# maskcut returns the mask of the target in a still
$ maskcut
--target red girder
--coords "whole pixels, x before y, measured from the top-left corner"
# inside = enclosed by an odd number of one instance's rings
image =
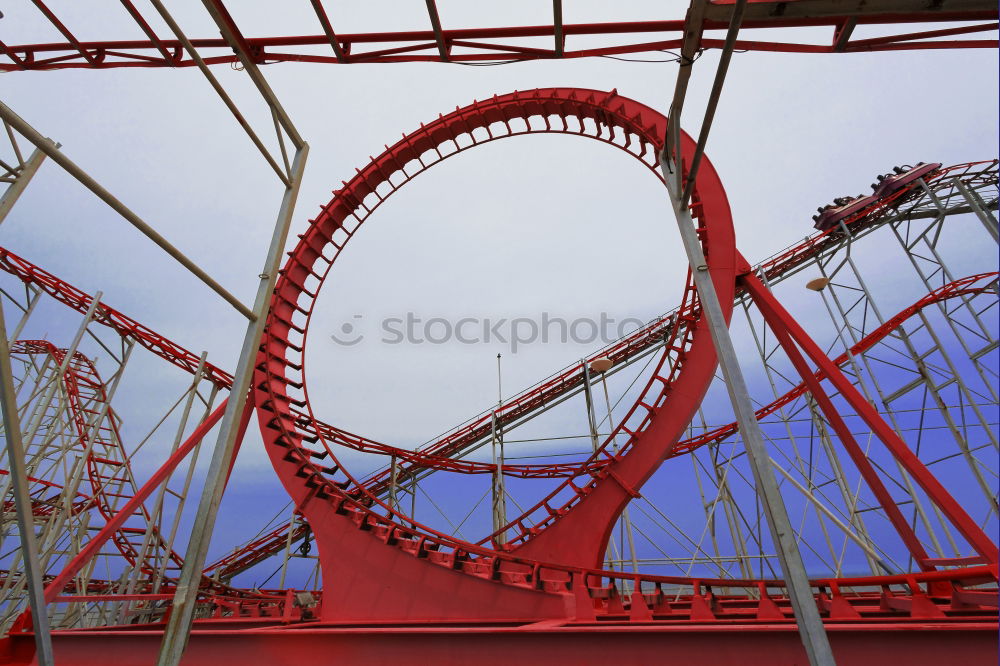
[[[227,400],[222,403],[196,427],[188,437],[151,476],[142,486],[135,491],[122,507],[108,517],[105,524],[64,567],[62,571],[48,582],[44,591],[46,602],[51,603],[64,592],[72,579],[100,550],[107,541],[115,537],[130,517],[144,511],[143,504],[154,491],[166,482],[176,468],[200,443],[207,434],[220,420],[227,404]],[[224,595],[255,599],[262,597],[259,593],[242,591],[203,576],[200,589],[204,593],[216,596]],[[241,419],[241,433],[249,420],[252,409],[248,404]],[[31,620],[27,611],[19,618],[23,623]],[[180,563],[176,555],[170,556]]]
[[[442,20],[447,26],[447,15],[434,24],[433,29],[357,34],[339,34],[320,2],[312,1],[320,33],[275,37],[243,37],[221,2],[212,2],[223,13],[246,53],[258,64],[285,62],[342,63],[441,62],[470,62],[610,56],[680,48],[686,25],[684,20],[664,20],[452,29],[438,25]],[[951,48],[996,48],[996,39],[936,40],[941,37],[996,31],[998,14],[995,3],[973,0],[960,3],[928,3],[915,0],[882,0],[848,4],[831,0],[765,0],[749,3],[742,26],[743,32],[764,29],[826,26],[834,30],[830,44],[738,40],[735,49],[800,53],[822,53]],[[148,39],[79,41],[42,1],[33,0],[43,14],[68,40],[64,43],[0,45],[11,62],[0,64],[0,72],[75,68],[146,67],[184,67],[194,65],[177,39],[160,39],[134,6],[123,0],[126,9]],[[850,31],[857,25],[884,25],[951,22],[971,24],[953,28],[904,33],[871,39],[850,40]],[[636,39],[648,40],[650,35],[659,35],[659,40],[609,44],[583,49],[556,48],[554,41],[557,34],[565,41],[576,36],[606,36],[637,35]],[[709,1],[701,30],[722,30],[727,27],[734,2],[727,0]],[[218,55],[202,55],[208,64],[239,62],[224,39],[191,39],[200,51],[219,51]],[[542,48],[528,47],[519,42],[504,43],[491,40],[520,40],[539,37]],[[701,39],[701,48],[722,48],[723,39]],[[331,45],[330,55],[318,54],[308,47]],[[363,51],[358,48],[373,44],[380,47]]]
[[[193,374],[199,366],[200,357],[134,320],[102,303],[95,312],[94,321],[115,330],[124,340],[133,340],[141,346],[174,365]],[[26,284],[35,286],[56,300],[81,313],[87,313],[93,299],[83,291],[14,254],[4,248],[0,248],[0,269],[13,275]],[[232,376],[207,362],[203,371],[206,379],[222,389],[231,386]]]
[[[959,279],[932,292],[896,315],[852,346],[849,353],[856,355],[864,353],[926,307],[957,297],[979,295],[991,289],[991,284],[997,280],[998,273],[986,273]],[[306,526],[300,523],[289,538],[289,524],[283,524],[206,567],[206,573],[217,573],[224,581],[280,551],[291,541],[295,542],[305,534]],[[504,464],[501,468],[505,475],[520,478],[564,478],[580,473],[581,462],[525,465]],[[737,424],[733,422],[697,436],[679,441],[666,458],[684,455],[704,445],[721,442],[739,431]],[[802,396],[807,390],[804,382],[755,413],[758,420],[765,418]],[[420,461],[436,469],[469,473],[493,473],[497,466],[491,463],[466,463],[468,468],[460,469],[432,464],[429,458]],[[586,463],[588,473],[597,474],[609,461],[600,459]],[[832,360],[838,366],[844,365],[850,358],[846,352]],[[815,376],[820,380],[825,379],[825,374],[819,370]],[[360,449],[370,452],[378,452],[373,449]]]
[[[972,286],[977,283],[984,282],[992,283],[996,281],[998,273],[985,273],[959,279],[937,289],[902,311],[868,334],[850,348],[850,354],[855,355],[862,354],[897,329],[907,320],[927,307],[956,297],[981,294],[991,289],[990,284],[979,286]],[[718,442],[738,432],[738,425],[734,422],[680,442],[672,454],[674,456],[683,454],[709,443]],[[804,382],[771,403],[755,412],[758,420],[768,417],[807,392],[807,386]],[[845,352],[831,361],[838,367],[844,365],[849,359],[849,353]],[[814,374],[817,380],[827,379],[826,375],[821,369]]]
[[[289,393],[297,384],[283,378],[287,367],[300,372],[302,366],[286,360],[282,354],[290,348],[302,353],[307,321],[295,318],[312,313],[279,289],[272,304],[271,319],[257,378],[256,400],[270,454],[312,525],[337,525],[336,533],[315,531],[322,551],[347,567],[325,574],[326,586],[351,601],[348,609],[327,593],[321,611],[324,618],[431,619],[545,621],[545,626],[578,626],[592,632],[595,621],[644,625],[664,636],[669,627],[738,626],[761,636],[779,626],[795,626],[779,580],[696,579],[613,572],[564,563],[547,563],[462,542],[419,525],[405,526],[372,510],[377,505],[386,515],[403,519],[345,474],[347,483],[324,478],[340,470],[314,468],[307,444],[315,432],[298,433],[309,412],[291,409],[292,404],[308,405]],[[821,579],[811,581],[831,631],[849,627],[853,637],[862,625],[889,631],[934,627],[938,633],[972,630],[976,636],[989,636],[996,626],[996,597],[992,587],[997,577],[996,566],[975,567],[962,560],[960,569],[852,579]],[[642,123],[642,112],[633,117],[615,115],[627,106],[621,97],[590,94],[590,98],[562,100],[588,108],[576,112],[580,130],[572,130],[564,120],[561,131],[576,133],[595,131],[599,138],[627,150],[632,137],[620,135],[623,128],[657,137],[656,123]],[[407,158],[378,162],[345,186],[316,222],[316,226],[363,208],[365,217],[383,198],[367,188],[367,178],[402,169],[404,162],[424,155],[432,146],[420,132],[396,144],[393,149]],[[536,105],[548,123],[546,103],[525,93],[476,104],[476,112],[487,110],[487,120],[456,112],[464,133],[492,122],[494,131],[506,126],[506,133],[495,135],[488,128],[486,142],[518,133],[510,124],[522,122],[532,131],[528,117],[497,110]],[[230,627],[246,608],[251,634],[262,639],[278,635],[260,621],[281,614],[283,624],[290,621],[289,602],[214,598],[216,613]],[[280,279],[298,290],[308,278],[322,279],[311,267],[320,258],[326,242],[306,233]],[[825,233],[768,264],[788,271],[818,251],[831,235]],[[330,239],[339,251],[358,225],[327,224]],[[57,635],[57,641],[110,636],[114,632],[71,632]],[[604,476],[604,487],[623,487],[621,474]],[[29,634],[20,634],[7,643],[11,650],[22,644]],[[693,342],[681,341],[673,351],[683,357]],[[680,319],[697,317],[697,311],[689,304]],[[625,581],[643,594],[623,595]],[[640,155],[657,146],[655,138],[641,146]],[[283,356],[272,356],[268,344],[276,343]],[[60,588],[53,579],[46,596],[57,594]],[[378,201],[370,208],[363,202],[372,193]],[[159,633],[129,631],[134,638]],[[163,479],[162,468],[146,486]],[[574,114],[563,105],[554,114]],[[705,211],[700,207],[693,212],[700,219]],[[198,662],[204,661],[205,652],[196,652]],[[436,132],[444,123],[424,128]],[[864,222],[860,215],[848,225]],[[209,643],[198,639],[199,650]],[[453,134],[439,139],[455,141]],[[799,650],[793,641],[790,654]]]
[[[630,657],[646,654],[652,664],[666,652],[698,664],[710,653],[713,663],[738,664],[804,663],[789,602],[782,592],[783,582],[646,577],[642,594],[620,595],[620,582],[637,580],[627,573],[604,577],[611,572],[558,576],[555,570],[538,569],[546,589],[571,589],[571,600],[562,619],[518,618],[499,623],[420,621],[400,623],[337,624],[308,622],[292,604],[291,592],[263,595],[255,600],[214,596],[212,616],[195,622],[184,663],[198,666],[231,662],[295,665],[316,654],[350,663],[385,663],[423,654],[442,664],[537,662],[542,656],[552,663],[607,664],[609,640],[624,640]],[[977,567],[961,570],[890,576],[814,580],[818,602],[840,666],[871,663],[872,655],[888,651],[905,664],[992,663],[996,645],[996,591],[976,590],[976,586],[995,580],[995,568]],[[138,666],[153,663],[163,635],[158,624],[52,632],[59,663],[99,666],[108,663],[109,647],[115,645],[114,664]],[[30,664],[33,652],[31,633],[14,633],[0,645],[9,663]],[[97,601],[114,599],[98,590],[89,591],[83,597]],[[136,595],[138,599],[164,599],[170,595]]]
[[[87,476],[92,492],[92,504],[106,521],[114,517],[121,500],[131,497],[132,481],[129,457],[122,447],[116,417],[110,405],[101,415],[102,406],[108,403],[103,383],[95,366],[83,353],[75,352],[69,360],[61,379],[80,450],[87,451]],[[164,551],[165,545],[158,534],[152,539],[150,548],[143,551],[146,530],[157,531],[149,522],[149,516],[141,505],[138,510],[127,515],[128,520],[138,516],[141,521],[141,528],[128,528],[123,525],[114,531],[112,539],[117,549],[129,564],[150,572],[155,571],[164,556],[171,562],[166,571],[179,571],[181,558],[171,551]],[[50,356],[59,368],[65,359],[66,351],[45,340],[20,340],[11,345],[11,354]]]
[[[62,485],[27,475],[26,479],[30,485],[29,490],[29,496],[31,501],[32,513],[35,517],[49,516],[57,509],[63,508],[59,502],[63,489]],[[92,504],[92,498],[78,491],[76,494],[79,499],[73,501],[70,513],[74,515],[89,508]],[[13,513],[16,509],[14,500],[5,500],[2,505],[2,512],[7,513]],[[51,498],[45,498],[40,495],[47,491],[54,493]],[[9,470],[0,469],[0,476],[9,475]]]
[[[937,566],[930,561],[902,513],[886,490],[880,487],[881,482],[865,451],[853,439],[846,425],[803,357],[808,357],[821,371],[899,463],[924,491],[984,562],[996,567],[1000,558],[996,544],[958,503],[857,389],[811,339],[755,275],[743,275],[740,279],[809,389],[869,486],[880,502],[888,517],[923,569],[930,570]]]
[[[456,460],[424,451],[415,452],[386,445],[315,421],[314,425],[333,441],[357,450],[398,456],[400,461],[411,464],[413,469],[432,468],[471,473],[494,470],[492,465]],[[131,339],[171,363],[191,373],[198,367],[198,356],[114,309],[102,303],[95,321],[113,329],[125,339]],[[0,268],[30,285],[38,287],[57,300],[81,313],[88,311],[92,300],[86,293],[5,249],[0,247]],[[533,403],[551,399],[578,386],[582,380],[581,366],[571,367],[512,399],[498,411],[499,421],[503,425],[529,410]],[[837,228],[812,236],[759,265],[758,271],[772,279],[794,270],[841,241]],[[281,549],[287,541],[287,526],[280,526],[270,537],[237,551],[208,567],[205,571],[218,571],[225,577],[232,576]],[[673,317],[665,316],[591,357],[608,356],[622,360],[659,342]],[[844,221],[855,235],[879,225],[903,203],[914,196],[916,189],[909,188],[875,203]],[[969,184],[995,181],[996,160],[951,166],[929,176],[928,181],[955,175]],[[576,464],[550,466],[504,465],[506,473],[524,477],[570,475],[578,472],[580,465]],[[474,427],[476,419],[431,445],[429,450],[461,445],[483,435]],[[680,454],[691,448],[730,435],[734,429],[732,424],[678,444],[676,453]],[[232,376],[213,365],[206,364],[205,375],[218,386],[228,389]],[[365,481],[370,490],[378,492],[388,485],[387,470]],[[478,429],[489,428],[489,413],[479,417]],[[779,401],[763,409],[772,411],[785,403]],[[401,466],[399,478],[406,478],[408,465]],[[302,424],[309,425],[308,418],[302,413]],[[594,468],[605,465],[604,461],[596,461]],[[790,392],[784,399],[795,399]]]
[[[673,663],[748,666],[807,663],[794,625],[779,622],[747,624],[737,619],[726,623],[626,624],[614,621],[586,624],[549,622],[510,626],[444,625],[332,627],[277,623],[248,618],[195,622],[184,656],[184,666],[214,666],[221,663],[262,664],[269,666],[299,666],[317,661],[352,664],[432,663],[438,666],[507,666],[511,664],[572,664],[576,666],[605,666],[610,661],[639,664]],[[889,659],[912,666],[938,666],[948,664],[993,666],[996,649],[995,628],[991,623],[971,621],[936,625],[932,631],[907,621],[827,623],[827,630],[838,666],[865,666]],[[155,663],[162,638],[157,631],[128,629],[57,632],[52,636],[56,663],[78,666],[106,666],[112,653],[115,666],[146,666]],[[29,664],[33,656],[30,634],[15,637],[10,647],[12,663]]]
[[[436,146],[451,141],[458,147],[456,133],[474,135],[475,128],[493,124],[484,141],[532,131],[552,131],[549,116],[562,116],[562,128],[554,131],[571,131],[566,117],[578,119],[579,131],[614,136],[616,127],[620,135],[611,141],[622,149],[633,140],[620,132],[630,131],[655,150],[660,135],[653,117],[663,117],[613,94],[607,96],[590,91],[534,91],[495,98],[456,111],[401,140],[336,193],[290,255],[272,302],[268,331],[258,360],[255,395],[266,447],[297,508],[307,517],[320,547],[325,584],[337,590],[336,601],[327,594],[321,616],[328,620],[566,618],[567,606],[576,607],[577,619],[591,615],[600,598],[608,599],[605,613],[625,608],[613,579],[630,579],[636,588],[666,581],[650,576],[593,570],[558,550],[558,543],[601,543],[613,518],[650,469],[626,469],[624,474],[590,474],[585,488],[575,487],[579,498],[601,498],[603,520],[593,520],[572,537],[555,541],[554,559],[542,562],[525,551],[562,525],[572,525],[586,499],[571,504],[564,512],[542,504],[549,511],[548,525],[537,531],[524,529],[520,547],[509,554],[466,543],[410,521],[411,519],[383,502],[341,468],[321,429],[310,426],[301,361],[315,294],[339,252],[361,223],[386,197],[375,189],[405,164],[415,160],[417,173],[428,167],[421,155],[436,164]],[[643,611],[634,594],[629,617],[652,617],[645,602]],[[643,425],[665,404],[662,398],[640,408],[648,410]],[[641,447],[621,453],[612,464],[640,460],[633,452]],[[695,207],[700,219],[710,204],[703,197]],[[691,354],[691,342],[680,343],[678,357]],[[545,129],[534,129],[531,117],[545,118]],[[919,605],[912,595],[925,594],[910,587],[909,608]],[[960,572],[929,572],[946,578],[966,575]],[[706,581],[682,580],[697,591]],[[995,580],[993,569],[976,569],[985,573],[985,580]],[[678,378],[670,375],[660,381],[671,386]],[[734,284],[723,295],[732,304]],[[702,611],[693,602],[689,620]],[[682,317],[696,317],[694,309],[682,310]],[[326,468],[312,461],[329,458]],[[585,545],[583,559],[594,559]],[[935,613],[945,616],[939,605],[932,604]],[[332,258],[323,252],[333,246]],[[752,588],[761,581],[745,581]]]

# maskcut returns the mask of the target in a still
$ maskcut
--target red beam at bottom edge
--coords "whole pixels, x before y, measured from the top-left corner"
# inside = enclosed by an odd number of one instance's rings
[[[715,665],[808,664],[794,625],[688,624],[684,626],[628,625],[555,625],[544,622],[533,625],[474,625],[366,627],[311,626],[233,630],[195,630],[181,664],[188,666],[229,664],[282,666],[312,663],[379,664],[420,663],[447,664],[609,664],[711,664]],[[997,664],[997,624],[993,622],[959,622],[886,625],[862,622],[826,624],[838,666],[885,663],[913,666],[948,664]],[[155,662],[163,633],[136,628],[114,630],[53,632],[56,663],[62,666],[146,666]],[[32,664],[34,650],[31,634],[16,634],[3,641],[0,664]]]

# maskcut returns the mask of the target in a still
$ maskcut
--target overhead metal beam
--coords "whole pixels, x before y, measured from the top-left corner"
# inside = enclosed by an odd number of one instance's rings
[[[39,0],[32,0],[33,4],[37,7],[55,28],[66,38],[69,43],[73,45],[88,62],[92,65],[98,64],[97,60],[79,41],[74,35],[55,15],[44,3]]]
[[[175,59],[157,34],[130,0],[121,0],[122,3],[126,10],[160,53],[164,60],[169,62]]]
[[[559,57],[553,48],[534,48],[493,41],[541,37],[551,41],[559,26],[556,21],[539,25],[449,29],[336,34],[335,41],[346,57],[343,61],[334,54],[315,53],[308,46],[333,45],[327,33],[242,38],[240,47],[254,63],[301,62],[325,63],[410,62],[491,62],[502,56],[529,59],[572,58],[630,54],[682,47],[685,20],[662,20],[574,24],[561,23],[562,36],[578,35],[601,36],[608,39],[589,48],[570,51],[563,48]],[[858,25],[889,26],[911,23],[965,23],[959,28],[887,36],[843,44],[845,52],[916,49],[997,48],[997,39],[940,40],[933,37],[995,31],[995,23],[974,25],[969,23],[998,20],[996,4],[975,0],[964,0],[961,9],[937,10],[915,0],[897,3],[889,12],[888,5],[869,2],[861,5],[828,1],[837,11],[813,13],[797,11],[811,2],[800,0],[794,3],[753,2],[748,5],[743,29],[830,27],[837,31],[850,20]],[[12,61],[0,63],[0,71],[49,70],[68,68],[157,67],[196,66],[196,60],[180,58],[183,45],[176,40],[155,40],[148,34],[148,40],[96,40],[78,43],[83,51],[71,42],[0,44],[0,52],[7,54]],[[838,53],[834,44],[741,40],[735,48],[742,50],[793,53]],[[242,62],[225,38],[192,39],[208,65]],[[707,6],[701,27],[706,30],[722,30],[729,24],[735,2],[723,3],[712,2]],[[462,54],[426,53],[428,41],[439,45],[438,36],[446,47],[464,46]],[[705,49],[722,48],[722,40],[705,38],[699,45]],[[394,47],[365,52],[354,48],[369,44],[390,44]],[[100,55],[96,64],[84,59],[83,52]],[[648,41],[648,34],[656,34],[655,41]]]
[[[42,666],[53,666],[53,655],[42,582],[42,574],[35,534],[35,524],[28,484],[24,450],[15,392],[5,320],[0,306],[0,406],[3,420],[5,445],[17,520],[23,565],[23,574],[27,580],[27,591],[36,649],[35,660]]]
[[[668,109],[664,143],[664,152],[671,161],[676,160],[680,123],[693,64],[699,50],[704,23],[704,16],[707,0],[692,0],[686,16],[683,31],[683,42],[681,46],[679,68],[672,100]],[[682,186],[680,170],[673,176],[676,182],[676,189],[680,190]]]
[[[835,51],[840,52],[844,51],[857,24],[857,19],[854,17],[849,17],[839,26],[835,29],[833,41],[833,46]]]
[[[201,56],[194,45],[187,37],[163,3],[159,0],[150,0],[150,4],[157,10],[161,17],[175,35],[180,43],[227,107],[269,165],[283,183],[288,186],[288,176],[277,163],[275,159],[246,119],[235,103],[209,68],[206,62]]]
[[[861,2],[846,2],[839,0],[755,0],[748,7],[746,20],[753,25],[815,22],[852,16],[864,19],[875,17],[885,17],[899,23],[913,22],[921,17],[939,16],[942,22],[952,20],[947,16],[955,11],[966,13],[996,10],[996,2],[991,5],[983,0],[865,0]],[[705,16],[713,22],[727,22],[737,0],[712,0]]]
[[[309,150],[308,144],[303,143],[294,157],[291,184],[285,191],[278,213],[270,245],[260,275],[254,306],[254,316],[246,330],[230,394],[206,477],[187,549],[158,659],[157,666],[175,666],[179,664],[187,645],[193,621],[199,586],[219,508],[238,445],[253,407],[248,401],[249,389],[260,344],[283,253]]]
[[[218,26],[223,37],[236,54],[243,66],[246,72],[276,116],[278,122],[291,140],[296,150],[302,149],[305,143],[275,94],[257,66],[257,58],[251,55],[250,48],[247,41],[239,30],[228,11],[220,0],[203,0],[204,5]],[[293,185],[289,187],[298,187]]]
[[[28,66],[21,57],[19,57],[15,51],[10,48],[2,41],[0,41],[0,52],[4,53],[14,62],[18,69],[24,70],[29,68]]]
[[[690,160],[684,190],[681,196],[681,203],[686,206],[691,196],[700,164],[718,105],[736,41],[744,15],[748,0],[738,0],[733,12],[711,92],[708,100],[695,151]],[[692,68],[688,67],[688,77]]]
[[[906,46],[906,43],[918,41],[922,44],[929,44],[934,42],[920,40],[930,40],[942,37],[961,35],[985,31],[996,31],[1000,26],[997,22],[988,23],[900,34],[856,40],[849,42],[844,46],[851,51],[872,50],[876,47]]]

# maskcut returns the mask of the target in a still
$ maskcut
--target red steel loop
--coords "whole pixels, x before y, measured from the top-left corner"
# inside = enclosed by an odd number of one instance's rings
[[[607,458],[609,467],[594,476],[585,463],[549,497],[513,523],[515,546],[545,553],[528,560],[470,544],[420,524],[383,501],[342,467],[331,445],[339,443],[329,429],[317,426],[310,406],[303,367],[308,325],[320,290],[337,256],[367,217],[397,189],[430,166],[471,147],[497,139],[533,133],[565,133],[598,139],[632,154],[657,175],[657,153],[667,120],[662,114],[618,94],[576,89],[543,89],[500,96],[459,109],[402,138],[341,188],[300,238],[278,280],[258,361],[254,395],[266,447],[282,482],[308,520],[320,545],[321,560],[327,575],[349,576],[350,567],[333,564],[344,552],[344,524],[379,533],[394,552],[411,552],[419,558],[431,551],[468,562],[453,569],[478,576],[489,565],[491,577],[502,577],[500,570],[537,565],[537,559],[590,568],[600,560],[600,550],[620,510],[655,469],[686,426],[712,378],[717,361],[688,279],[683,300],[656,370],[630,412],[588,462]],[[731,216],[722,184],[707,160],[699,174],[691,206],[712,275],[727,317],[731,314],[738,264]],[[550,544],[564,541],[555,537],[539,548],[529,543],[565,524],[572,531],[576,514],[593,526],[593,514],[599,514],[607,530],[594,532],[589,548],[577,548],[578,555],[553,550]],[[447,455],[462,433],[434,448],[434,453]],[[623,447],[615,454],[609,453],[612,436],[623,435]],[[693,141],[684,136],[683,154],[693,152]],[[498,412],[515,412],[522,405],[507,403]],[[546,514],[529,527],[528,520],[542,511]]]

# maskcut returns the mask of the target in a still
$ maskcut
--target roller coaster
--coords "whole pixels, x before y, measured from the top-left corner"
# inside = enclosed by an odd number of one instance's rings
[[[815,232],[763,261],[742,256],[722,179],[704,152],[729,58],[735,50],[828,53],[886,50],[997,47],[995,39],[945,39],[996,30],[997,7],[976,2],[875,2],[851,9],[825,1],[693,0],[684,20],[575,25],[562,23],[562,2],[554,2],[552,25],[447,30],[433,0],[426,2],[431,31],[338,35],[323,3],[311,1],[322,35],[246,38],[222,1],[204,0],[222,38],[189,39],[161,2],[151,3],[175,37],[165,40],[130,1],[122,4],[148,40],[80,41],[42,1],[33,4],[66,42],[0,45],[6,76],[40,76],[53,69],[198,67],[284,186],[281,206],[253,305],[240,302],[5,104],[0,106],[13,157],[5,158],[0,222],[46,158],[63,168],[248,319],[238,367],[225,369],[153,329],[6,247],[0,247],[4,401],[3,530],[0,534],[0,663],[147,664],[358,662],[606,663],[612,650],[626,662],[868,664],[891,655],[908,663],[995,663],[998,628],[998,302],[997,243],[998,160],[899,167],[878,179],[868,196],[836,198],[813,217]],[[535,134],[581,137],[631,155],[665,187],[691,265],[675,308],[417,447],[375,439],[321,420],[309,393],[311,324],[337,258],[393,194],[436,165],[482,145]],[[290,244],[286,240],[308,149],[260,70],[281,63],[500,62],[640,53],[679,49],[677,89],[668,115],[616,91],[546,87],[495,95],[429,119],[356,170]],[[207,550],[236,456],[255,442],[254,428],[289,500],[252,538],[210,563]],[[271,109],[281,154],[272,154],[211,71],[222,63],[243,68]],[[699,136],[688,136],[678,124],[693,63],[705,48],[722,51],[716,82]],[[158,376],[146,435],[124,430],[119,387]],[[745,29],[834,27],[831,45],[739,40]],[[857,25],[947,24],[918,32],[852,40]],[[889,253],[905,266],[886,287],[877,283]],[[567,49],[573,36],[610,40],[604,45]],[[46,336],[52,316],[77,328]],[[525,46],[525,39],[554,40],[555,47]],[[724,41],[702,34],[726,29]]]

